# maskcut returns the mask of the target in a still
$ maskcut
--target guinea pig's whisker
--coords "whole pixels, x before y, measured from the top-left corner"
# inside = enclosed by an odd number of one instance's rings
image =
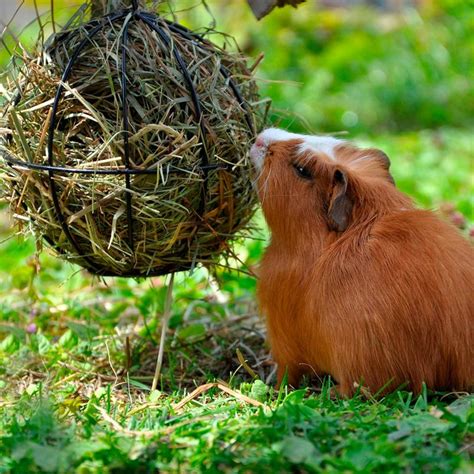
[[[264,170],[260,168],[257,173],[255,179],[252,180],[251,183],[252,186],[255,191],[258,191],[258,182],[260,179],[262,175],[263,171]]]
[[[268,174],[263,185],[262,200],[261,198],[262,204],[266,201],[265,200],[267,192],[269,179],[271,174],[271,169],[268,173]]]

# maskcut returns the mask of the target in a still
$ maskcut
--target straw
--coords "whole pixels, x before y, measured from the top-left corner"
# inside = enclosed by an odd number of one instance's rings
[[[45,41],[46,47],[22,55],[20,66],[12,67],[7,85],[7,103],[0,129],[0,168],[4,170],[3,193],[21,224],[27,219],[30,225],[25,227],[46,240],[60,256],[102,275],[133,276],[157,275],[191,268],[197,264],[211,265],[231,253],[229,241],[247,229],[256,205],[256,197],[251,185],[252,171],[248,156],[249,145],[265,121],[265,101],[259,100],[257,87],[242,55],[229,52],[146,10],[117,12],[104,19],[88,21],[89,10],[83,9],[68,27]],[[82,42],[85,46],[79,52],[66,82],[60,82],[68,63]],[[202,110],[199,121],[190,88],[195,90]],[[62,90],[56,111],[52,115],[52,105],[59,86]],[[52,159],[48,155],[48,141],[51,141]],[[87,38],[95,27],[99,29],[93,37]],[[191,83],[186,82],[182,61]],[[149,25],[158,25],[161,36]],[[53,163],[54,170],[45,169]]]

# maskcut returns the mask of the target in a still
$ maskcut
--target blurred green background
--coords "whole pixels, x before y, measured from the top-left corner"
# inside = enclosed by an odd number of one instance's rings
[[[448,126],[470,129],[474,123],[473,48],[471,40],[474,36],[474,2],[457,0],[425,1],[399,8],[378,9],[353,1],[355,6],[343,8],[325,8],[322,2],[308,1],[295,10],[289,7],[276,10],[260,22],[255,20],[245,0],[218,1],[210,0],[206,2],[213,16],[204,8],[190,8],[199,4],[199,0],[175,0],[169,4],[181,21],[193,28],[205,28],[215,22],[216,28],[235,37],[242,50],[252,59],[262,52],[266,55],[257,73],[262,79],[262,93],[273,98],[275,109],[274,119],[280,119],[282,125],[296,129],[308,128],[325,132],[348,131],[355,134],[407,131]],[[82,3],[77,0],[54,0],[56,20],[61,23]],[[24,23],[29,14],[34,17],[33,0],[26,0],[10,30],[17,35],[19,30],[15,23]],[[36,0],[39,10],[48,11],[50,0]],[[21,39],[35,37],[38,28],[34,24]],[[7,4],[17,5],[21,2],[3,0],[3,15],[8,17]],[[9,54],[3,49],[0,58],[0,65],[4,67]],[[7,44],[14,40],[7,34]]]

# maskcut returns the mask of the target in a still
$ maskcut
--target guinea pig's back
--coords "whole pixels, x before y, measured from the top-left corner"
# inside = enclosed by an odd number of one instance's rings
[[[454,226],[443,221],[430,211],[412,210],[393,215],[374,229],[373,236],[374,240],[373,251],[383,260],[383,250],[391,246],[391,258],[389,263],[396,273],[393,284],[400,285],[402,292],[406,292],[406,297],[402,300],[405,311],[402,311],[406,318],[416,318],[419,325],[419,332],[413,334],[413,344],[421,344],[425,351],[424,356],[426,361],[435,371],[431,373],[434,387],[468,389],[474,385],[474,248],[460,233]]]
[[[373,378],[371,385],[383,384],[392,373],[398,381],[411,380],[413,389],[418,390],[423,380],[432,388],[467,389],[474,383],[473,351],[474,329],[474,302],[473,298],[474,272],[474,250],[455,228],[439,219],[431,212],[416,210],[394,212],[378,219],[364,238],[358,238],[355,230],[333,246],[319,270],[320,274],[331,275],[331,282],[322,288],[327,317],[335,332],[347,339],[340,344],[356,346],[350,359],[340,361],[343,366],[368,364],[362,355],[370,352],[372,359],[366,373],[354,373],[353,377]],[[337,315],[352,314],[354,319],[353,325],[338,320]]]
[[[373,227],[369,235],[368,249],[381,267],[389,266],[392,270],[399,268],[404,271],[406,282],[420,280],[429,281],[434,288],[442,289],[441,293],[451,300],[457,297],[464,302],[473,302],[472,293],[474,289],[474,248],[460,233],[455,227],[441,220],[432,212],[420,210],[409,210],[393,213],[380,219]]]

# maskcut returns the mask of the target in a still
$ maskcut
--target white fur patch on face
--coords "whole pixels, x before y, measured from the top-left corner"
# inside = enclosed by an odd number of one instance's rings
[[[303,136],[305,141],[301,144],[299,148],[301,153],[309,151],[317,152],[326,154],[328,157],[334,160],[335,157],[334,149],[345,142],[342,140],[327,136]]]
[[[272,143],[282,141],[286,141],[299,138],[303,136],[296,134],[280,129],[274,128],[269,128],[260,133],[259,138],[263,140],[267,146]]]
[[[256,166],[260,169],[263,164],[263,160],[265,156],[266,150],[270,144],[277,142],[297,139],[303,142],[299,147],[299,151],[303,153],[310,151],[322,153],[333,159],[335,158],[334,149],[345,142],[342,140],[327,136],[308,135],[291,133],[277,128],[270,128],[263,131],[257,138],[255,143],[252,147],[251,156]]]

